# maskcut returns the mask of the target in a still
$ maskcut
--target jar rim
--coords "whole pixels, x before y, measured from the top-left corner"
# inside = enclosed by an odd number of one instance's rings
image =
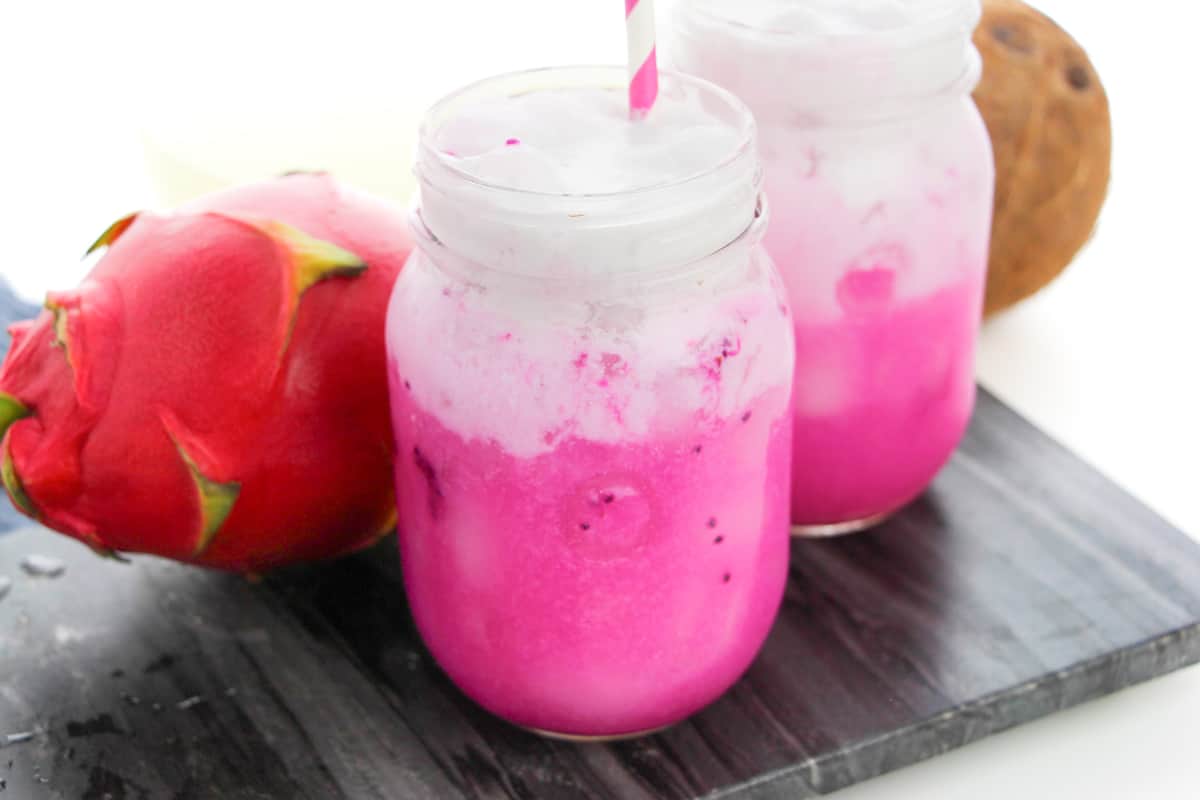
[[[768,197],[761,192],[757,195],[754,214],[745,228],[734,238],[710,253],[681,262],[668,264],[654,271],[618,270],[590,275],[567,274],[559,275],[532,275],[517,271],[512,271],[484,263],[453,252],[451,258],[514,283],[532,286],[627,287],[629,278],[637,277],[637,291],[648,291],[659,285],[672,285],[679,281],[691,280],[695,275],[707,271],[706,266],[722,255],[743,244],[755,245],[761,242],[770,219],[770,209]],[[458,267],[448,266],[444,259],[438,260],[432,248],[450,249],[426,224],[419,206],[415,206],[410,210],[409,223],[417,249],[424,251],[440,270],[462,275]]]
[[[971,37],[983,10],[979,0],[925,0],[921,14],[891,27],[823,34],[801,29],[765,32],[737,21],[733,0],[695,0],[677,5],[675,23],[670,30],[675,65],[718,80],[742,97],[755,111],[760,126],[772,127],[781,120],[798,127],[869,127],[909,119],[947,98],[971,94],[982,74],[982,61]],[[782,10],[788,7],[783,0],[774,0]]]
[[[756,148],[757,123],[749,107],[733,93],[705,79],[675,70],[660,68],[659,77],[662,82],[675,82],[700,91],[724,104],[740,121],[736,143],[728,153],[702,170],[682,178],[675,178],[620,191],[596,192],[551,192],[514,187],[482,179],[461,167],[457,159],[433,146],[433,141],[441,123],[450,118],[449,112],[459,104],[491,95],[491,90],[511,85],[514,89],[525,81],[529,84],[521,92],[511,91],[508,96],[539,90],[580,88],[623,89],[629,74],[626,68],[608,65],[577,65],[545,67],[509,72],[475,81],[444,97],[426,111],[419,128],[417,170],[423,162],[436,164],[437,168],[455,178],[482,189],[531,198],[552,198],[574,202],[634,197],[661,191],[674,191],[714,175],[736,163]]]
[[[850,32],[817,34],[792,28],[769,28],[751,24],[721,10],[730,6],[727,0],[692,0],[679,6],[679,18],[703,19],[706,23],[729,26],[748,38],[757,36],[764,43],[785,47],[807,47],[816,42],[835,46],[841,42],[867,43],[885,41],[907,43],[915,47],[950,36],[959,35],[964,28],[972,31],[982,16],[981,0],[927,0],[929,11],[920,18],[899,26]]]

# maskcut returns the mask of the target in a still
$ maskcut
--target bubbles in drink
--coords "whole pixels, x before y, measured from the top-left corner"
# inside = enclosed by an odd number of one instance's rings
[[[567,539],[576,551],[591,559],[604,561],[633,556],[649,541],[652,527],[653,509],[648,490],[642,487],[637,476],[623,478],[610,478],[591,480],[575,488],[563,501],[562,508],[564,531]]]

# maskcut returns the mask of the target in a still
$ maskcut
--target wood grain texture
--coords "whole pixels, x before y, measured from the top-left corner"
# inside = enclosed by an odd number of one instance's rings
[[[128,565],[100,560],[72,541],[30,528],[0,538],[0,574],[14,579],[13,590],[0,604],[0,735],[34,729],[32,740],[0,748],[0,798],[112,800],[229,798],[578,798],[805,797],[826,793],[1200,660],[1200,548],[985,393],[961,451],[923,499],[874,532],[838,540],[795,542],[784,610],[760,658],[737,686],[707,711],[660,735],[633,742],[580,746],[538,739],[483,713],[456,691],[421,648],[407,613],[393,541],[336,563],[285,570],[258,583],[145,558]],[[69,572],[56,581],[22,575],[19,559],[34,550],[64,558]]]

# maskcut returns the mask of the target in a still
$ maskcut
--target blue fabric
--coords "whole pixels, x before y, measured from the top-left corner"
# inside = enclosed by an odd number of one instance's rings
[[[7,282],[0,275],[0,352],[7,354],[10,343],[10,338],[7,333],[7,327],[14,322],[35,317],[39,312],[38,308],[16,296]],[[0,491],[3,497],[0,501],[0,535],[18,527],[30,524],[30,520],[15,510],[9,501],[6,494]]]

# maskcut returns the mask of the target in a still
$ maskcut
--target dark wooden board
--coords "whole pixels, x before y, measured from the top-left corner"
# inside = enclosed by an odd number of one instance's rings
[[[0,736],[32,729],[32,740],[0,748],[0,778],[13,798],[127,799],[156,798],[572,798],[803,797],[826,793],[1200,660],[1200,547],[984,393],[968,438],[928,495],[879,530],[835,541],[795,541],[785,607],[762,655],[738,685],[710,709],[664,733],[638,741],[582,746],[542,740],[480,712],[448,683],[416,640],[402,594],[394,541],[340,562],[285,570],[258,583],[141,557],[128,565],[99,560],[79,544],[30,528],[0,538],[0,574],[14,579],[11,594],[0,602]],[[17,562],[30,551],[62,557],[69,571],[57,580],[24,576]],[[192,696],[204,699],[187,709],[176,705]]]

